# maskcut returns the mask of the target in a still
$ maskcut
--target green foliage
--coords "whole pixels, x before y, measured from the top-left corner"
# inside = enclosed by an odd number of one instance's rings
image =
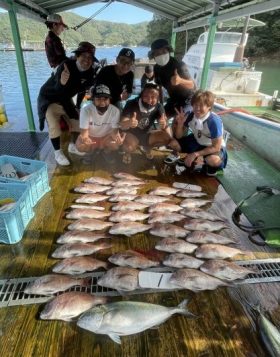
[[[119,23],[113,23],[105,21],[100,21],[92,20],[81,27],[76,31],[72,28],[83,22],[85,18],[70,12],[67,12],[62,14],[65,23],[69,26],[69,30],[64,31],[61,37],[66,47],[76,47],[79,42],[84,41],[88,41],[97,46],[110,46],[115,45],[126,46],[149,45],[147,38],[147,22],[131,25]],[[40,23],[22,16],[18,16],[18,23],[21,37],[21,41],[33,42],[34,41],[41,42],[41,47],[44,48],[44,41],[48,30],[44,23]],[[1,29],[0,38],[0,43],[12,44],[13,42],[11,29],[8,14],[3,12],[0,16],[0,25]]]

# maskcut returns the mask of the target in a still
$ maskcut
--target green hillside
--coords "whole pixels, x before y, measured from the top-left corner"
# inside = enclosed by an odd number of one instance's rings
[[[70,29],[64,32],[61,37],[67,47],[74,47],[81,41],[89,41],[98,46],[110,46],[114,45],[127,46],[135,46],[148,45],[147,36],[147,22],[131,25],[119,23],[115,23],[104,21],[97,21],[93,20],[76,30]],[[47,27],[42,23],[20,16],[18,16],[18,21],[22,43],[24,41],[30,42],[37,41],[42,41],[42,47],[43,47],[45,37],[47,33]],[[0,37],[0,43],[13,43],[12,36],[8,14],[3,12],[0,16],[0,26],[1,30]],[[63,14],[64,21],[70,28],[78,25],[85,20],[85,18],[70,12],[68,12]]]

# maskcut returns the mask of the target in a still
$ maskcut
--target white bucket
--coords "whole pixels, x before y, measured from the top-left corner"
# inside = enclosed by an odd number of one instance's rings
[[[260,85],[260,81],[261,83],[260,79],[250,78],[249,78],[246,85],[245,89],[245,93],[252,94],[258,92]]]

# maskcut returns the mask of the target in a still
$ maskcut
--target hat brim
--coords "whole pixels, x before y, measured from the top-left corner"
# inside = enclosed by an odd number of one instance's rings
[[[93,94],[92,98],[101,98],[102,97],[107,98],[111,98],[111,95],[105,94]]]

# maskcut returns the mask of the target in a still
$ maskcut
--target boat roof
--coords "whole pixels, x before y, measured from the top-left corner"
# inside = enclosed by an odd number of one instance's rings
[[[213,1],[205,0],[167,0],[163,1],[159,0],[127,0],[120,1],[152,12],[157,15],[174,20],[178,28],[187,24],[188,28],[201,27],[209,24],[209,18],[214,11],[218,15],[217,20],[218,22],[269,11],[280,8],[280,2],[277,0],[254,0],[250,1],[246,0],[217,0]],[[105,5],[117,1],[115,0],[103,0],[103,1],[89,0],[13,0],[12,5],[10,0],[0,0],[0,6],[8,11],[11,6],[20,14],[40,21],[45,21],[48,15],[74,9],[83,6],[96,3],[100,3]]]

